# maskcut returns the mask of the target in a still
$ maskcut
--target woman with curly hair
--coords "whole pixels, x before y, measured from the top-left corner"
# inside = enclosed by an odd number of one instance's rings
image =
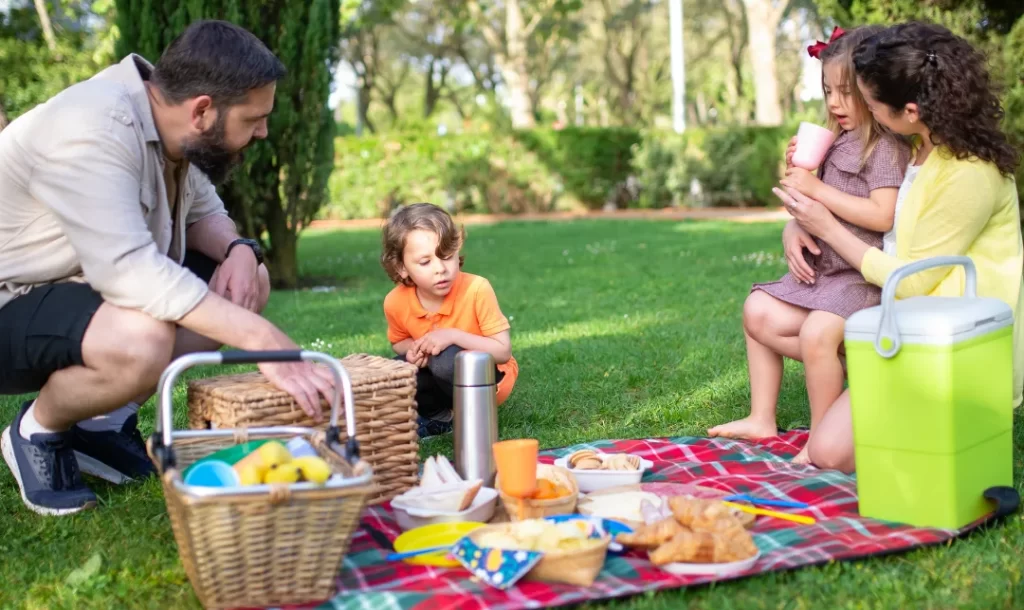
[[[862,42],[853,54],[858,86],[877,122],[894,132],[910,138],[916,147],[897,198],[895,222],[881,249],[868,245],[840,224],[824,205],[791,189],[774,189],[794,217],[784,233],[784,247],[797,253],[810,234],[822,239],[874,284],[881,286],[897,268],[915,261],[943,255],[967,255],[977,267],[978,295],[1004,300],[1015,312],[1013,405],[1020,406],[1024,389],[1024,361],[1020,353],[1024,305],[1024,259],[1016,185],[1013,177],[1020,156],[999,128],[1003,112],[987,70],[985,57],[964,40],[935,24],[909,23],[895,26]],[[820,467],[854,471],[854,450],[848,389],[828,412],[808,446],[811,462]],[[966,277],[962,267],[939,267],[910,276],[898,285],[897,299],[920,295],[962,296]]]

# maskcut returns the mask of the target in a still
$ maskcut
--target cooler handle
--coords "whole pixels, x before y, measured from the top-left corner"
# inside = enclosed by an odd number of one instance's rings
[[[341,438],[338,426],[339,404],[343,396],[348,440],[345,449],[345,456],[353,465],[360,455],[355,432],[354,403],[351,378],[338,359],[324,353],[302,350],[287,351],[218,351],[187,354],[173,361],[162,373],[157,390],[157,417],[153,436],[154,450],[165,467],[174,463],[172,444],[173,419],[172,414],[174,381],[187,369],[202,365],[253,364],[264,362],[291,362],[304,361],[317,362],[327,365],[334,375],[334,390],[331,402],[330,425],[326,432],[329,441],[335,442]]]
[[[895,319],[895,296],[899,282],[911,275],[932,268],[946,266],[964,266],[966,274],[965,298],[977,298],[977,272],[973,262],[968,256],[938,256],[910,263],[900,267],[890,275],[883,287],[881,299],[882,310],[880,323],[875,342],[875,350],[881,356],[888,359],[894,357],[901,348],[901,341]]]

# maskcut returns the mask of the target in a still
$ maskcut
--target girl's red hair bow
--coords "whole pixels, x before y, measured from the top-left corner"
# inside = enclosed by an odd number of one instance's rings
[[[819,41],[807,47],[808,53],[812,58],[818,58],[823,50],[845,33],[840,27],[836,27],[832,33],[830,39],[827,43]]]

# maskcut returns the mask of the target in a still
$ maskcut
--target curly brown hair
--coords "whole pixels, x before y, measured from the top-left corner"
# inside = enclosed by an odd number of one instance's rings
[[[411,286],[415,285],[410,279],[402,276],[404,250],[408,234],[414,230],[426,230],[438,235],[438,247],[436,253],[440,258],[446,258],[460,251],[465,239],[465,230],[457,227],[449,214],[438,206],[428,203],[416,203],[402,208],[393,215],[383,228],[381,264],[393,282]],[[464,262],[464,256],[459,255],[460,269]]]
[[[854,63],[858,78],[871,89],[873,97],[895,111],[902,111],[908,103],[916,103],[921,121],[928,127],[932,143],[949,149],[957,159],[975,158],[995,164],[1003,175],[1013,175],[1021,157],[1000,128],[1003,111],[998,95],[998,89],[993,82],[986,65],[986,58],[968,42],[942,26],[918,21],[894,26],[863,41],[854,52]]]

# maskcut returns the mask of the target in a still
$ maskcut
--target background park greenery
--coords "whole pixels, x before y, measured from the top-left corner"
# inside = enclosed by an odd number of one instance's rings
[[[253,145],[246,169],[221,191],[244,232],[266,242],[275,280],[284,287],[298,286],[297,235],[314,219],[383,217],[404,203],[429,200],[456,212],[535,212],[612,207],[772,205],[770,186],[779,178],[781,152],[799,120],[822,120],[821,101],[806,94],[818,85],[800,79],[808,41],[827,38],[834,26],[921,19],[943,23],[985,49],[1004,92],[1007,130],[1024,145],[1024,5],[1017,0],[684,0],[687,128],[682,136],[672,132],[669,25],[667,0],[315,0],[307,3],[281,0],[8,0],[0,3],[0,125],[132,51],[155,61],[161,50],[191,19],[224,17],[249,27],[282,57],[292,75],[281,86],[269,140]]]

